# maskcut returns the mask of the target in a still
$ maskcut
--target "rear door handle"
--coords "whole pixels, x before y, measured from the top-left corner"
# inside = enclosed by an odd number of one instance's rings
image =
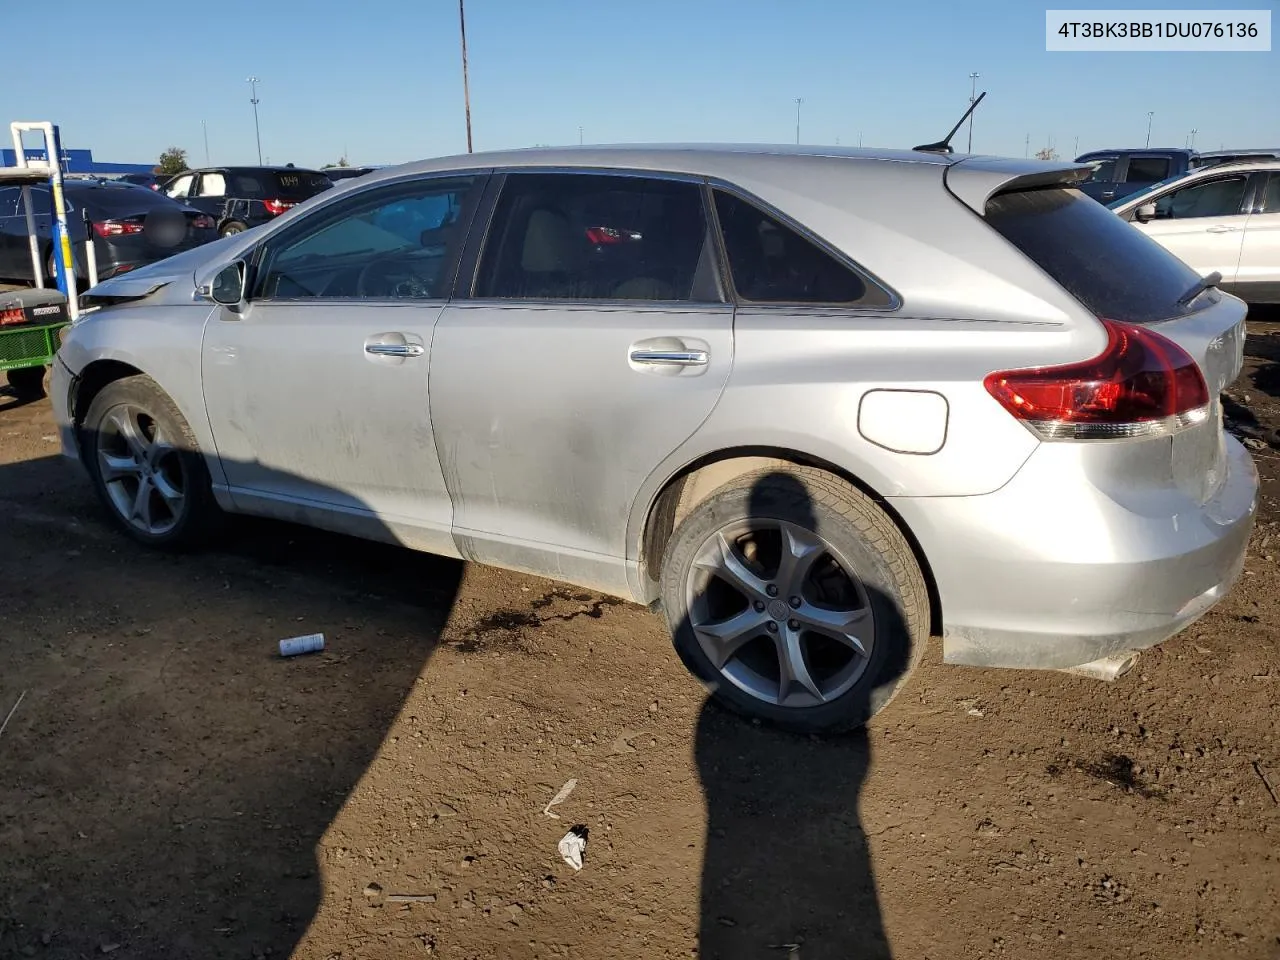
[[[400,358],[422,357],[426,353],[424,345],[413,343],[366,343],[365,348],[366,353],[373,355]]]
[[[631,361],[639,364],[673,366],[705,366],[709,361],[708,352],[703,350],[665,350],[633,349],[629,355]]]
[[[1240,228],[1233,226],[1220,224],[1206,228],[1206,232],[1209,233],[1219,234],[1237,231]]]

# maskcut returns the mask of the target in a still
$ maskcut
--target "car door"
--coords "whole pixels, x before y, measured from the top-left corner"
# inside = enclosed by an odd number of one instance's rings
[[[1153,198],[1156,217],[1144,223],[1134,219],[1135,225],[1203,275],[1216,271],[1220,272],[1224,283],[1234,283],[1239,265],[1245,223],[1248,218],[1245,202],[1249,177],[1247,173],[1205,177],[1179,189],[1168,191]]]
[[[1254,173],[1253,177],[1258,181],[1252,211],[1245,224],[1238,270],[1236,280],[1237,291],[1245,298],[1271,302],[1280,302],[1280,171]]]
[[[212,170],[198,173],[189,195],[181,201],[200,211],[213,217],[218,222],[222,217],[227,195],[227,177],[224,171]]]
[[[210,424],[231,495],[240,510],[294,518],[379,539],[390,533],[404,544],[437,553],[456,555],[450,530],[451,506],[438,461],[428,409],[431,336],[450,289],[483,174],[412,179],[352,192],[339,202],[321,207],[262,241],[248,262],[250,299],[240,308],[222,308],[207,324],[202,350],[202,375]]]
[[[695,181],[622,173],[509,173],[502,184],[482,248],[465,260],[458,293],[437,324],[431,359],[432,423],[454,508],[454,533],[464,557],[625,593],[626,524],[642,483],[712,412],[729,375],[733,353],[732,312],[719,285],[703,188]],[[465,264],[478,257],[473,275]]]
[[[1093,168],[1089,178],[1079,184],[1079,189],[1087,195],[1100,202],[1105,203],[1115,199],[1115,189],[1120,157],[1117,153],[1091,157],[1083,161]]]

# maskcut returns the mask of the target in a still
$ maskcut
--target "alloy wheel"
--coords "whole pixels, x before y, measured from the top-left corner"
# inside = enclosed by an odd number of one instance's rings
[[[686,581],[686,609],[700,648],[726,681],[761,701],[781,707],[812,707],[832,701],[848,691],[865,673],[874,644],[875,620],[866,590],[847,562],[818,534],[789,521],[753,517],[726,525],[707,538],[697,550]]]
[[[123,519],[134,528],[152,536],[161,536],[173,530],[182,517],[186,498],[186,470],[179,450],[145,409],[122,403],[108,410],[100,425],[97,447],[97,464],[102,483],[112,505]]]

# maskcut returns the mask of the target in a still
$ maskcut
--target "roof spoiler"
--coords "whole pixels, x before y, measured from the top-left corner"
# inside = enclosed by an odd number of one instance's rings
[[[947,190],[980,215],[984,214],[988,202],[996,193],[1056,187],[1069,188],[1088,178],[1092,171],[1090,166],[1072,163],[1052,164],[1042,161],[981,157],[962,159],[946,168],[944,179]]]

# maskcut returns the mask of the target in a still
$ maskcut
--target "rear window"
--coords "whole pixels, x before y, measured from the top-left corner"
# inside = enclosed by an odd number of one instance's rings
[[[1125,322],[1146,323],[1181,315],[1188,309],[1177,302],[1199,279],[1197,274],[1153,240],[1097,202],[1075,190],[1056,188],[1008,192],[996,195],[988,202],[985,217],[988,223],[1097,316]]]
[[[323,174],[304,171],[286,171],[273,174],[280,196],[298,198],[307,198],[333,186],[332,181]]]

